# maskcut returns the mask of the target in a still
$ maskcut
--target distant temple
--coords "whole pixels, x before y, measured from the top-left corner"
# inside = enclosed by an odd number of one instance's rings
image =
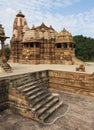
[[[64,28],[60,33],[58,33],[54,30],[52,26],[48,27],[43,23],[40,26],[36,27],[33,25],[31,29],[28,26],[25,17],[22,13],[21,10],[16,16],[13,26],[13,34],[11,40],[11,51],[10,62],[21,63],[39,64],[73,64],[72,56],[73,58],[75,55],[75,49],[74,47],[75,43],[74,43],[72,35]]]

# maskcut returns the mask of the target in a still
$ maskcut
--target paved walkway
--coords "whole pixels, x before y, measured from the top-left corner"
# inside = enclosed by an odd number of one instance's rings
[[[25,64],[13,63],[9,64],[11,65],[13,72],[14,73],[10,73],[0,72],[0,77],[8,76],[13,75],[25,73],[38,71],[45,70],[57,70],[64,71],[77,72],[76,69],[76,67],[79,67],[76,65],[67,65],[53,64],[39,64],[35,65]],[[81,73],[87,73],[92,74],[94,71],[94,66],[92,65],[93,66],[88,65],[86,67],[85,65],[85,70],[87,71],[83,72],[78,72]]]

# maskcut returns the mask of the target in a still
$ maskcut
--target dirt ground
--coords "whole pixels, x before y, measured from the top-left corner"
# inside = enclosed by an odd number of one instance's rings
[[[73,94],[68,92],[62,92],[54,90],[50,90],[52,91],[60,93],[61,100],[69,105],[69,109],[65,116],[59,119],[53,124],[49,126],[46,125],[46,126],[39,123],[33,120],[25,118],[19,115],[13,113],[9,110],[6,110],[2,112],[0,112],[0,130],[94,130],[94,97],[88,97],[80,95]]]

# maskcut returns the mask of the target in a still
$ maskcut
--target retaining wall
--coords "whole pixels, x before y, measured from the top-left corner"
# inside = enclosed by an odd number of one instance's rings
[[[45,83],[46,86],[52,88],[64,91],[67,91],[72,92],[77,94],[81,94],[85,95],[94,96],[94,73],[92,74],[80,73],[63,71],[49,70],[46,70],[42,71],[26,73],[30,75],[31,79],[35,80],[42,79],[42,80],[40,81],[44,82],[46,80],[43,80],[43,79],[48,78],[48,79]],[[19,75],[9,76],[1,78],[0,79],[0,111],[5,109],[9,107],[10,102],[8,101],[10,101],[9,97],[13,97],[14,95],[14,97],[18,96],[15,94],[17,94],[14,87],[13,88],[13,83],[16,79],[20,80],[20,78],[23,74]]]
[[[50,88],[54,88],[60,90],[67,91],[79,94],[94,96],[94,73],[92,74],[81,73],[77,72],[79,73],[73,72],[61,71],[49,70],[49,84]]]
[[[0,79],[0,111],[4,110],[4,109],[8,108],[8,104],[9,98],[8,97],[9,93],[8,92],[9,84],[9,80],[7,79]]]

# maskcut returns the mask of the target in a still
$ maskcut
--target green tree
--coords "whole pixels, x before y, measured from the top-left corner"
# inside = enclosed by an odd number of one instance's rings
[[[5,47],[5,55],[8,62],[10,55],[10,49],[9,44],[6,44]]]
[[[7,60],[7,62],[10,56],[10,49],[9,44],[6,44],[5,47],[5,55]],[[1,55],[1,48],[0,50],[0,57]]]
[[[75,51],[77,57],[82,60],[87,61],[85,60],[90,60],[94,59],[94,39],[89,37],[89,38],[82,35],[77,35],[79,36],[74,36],[73,38],[76,44]]]

